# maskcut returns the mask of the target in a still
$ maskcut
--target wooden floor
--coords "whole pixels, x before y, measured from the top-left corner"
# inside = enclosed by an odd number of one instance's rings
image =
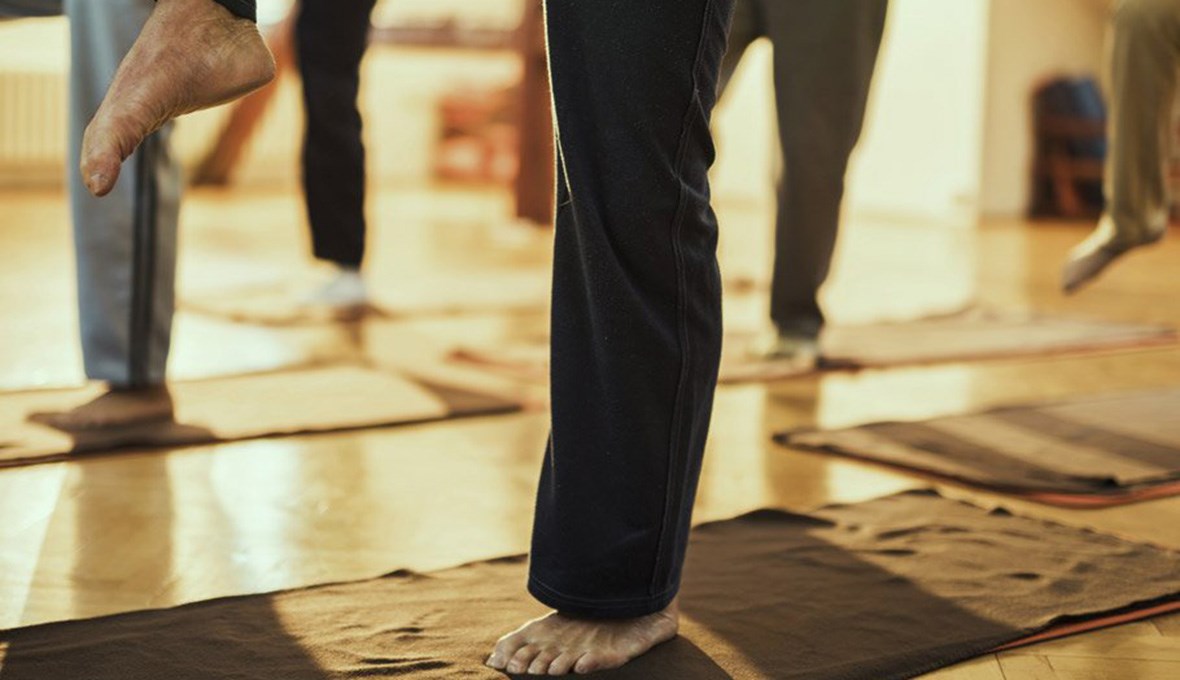
[[[0,471],[0,628],[377,575],[402,567],[424,570],[526,550],[535,482],[547,429],[544,411],[442,424],[196,447],[163,453],[141,453]],[[1093,357],[951,365],[834,375],[720,390],[697,511],[698,520],[722,518],[766,505],[801,510],[829,502],[855,501],[931,483],[868,465],[779,448],[769,440],[772,431],[801,425],[842,425],[883,418],[932,416],[999,404],[1139,387],[1180,384],[1180,349]],[[850,224],[827,300],[836,320],[893,318],[956,307],[974,300],[995,305],[1180,324],[1180,241],[1130,257],[1099,286],[1066,300],[1054,291],[1061,257],[1084,234],[1080,226],[995,223],[976,230],[944,225],[913,225],[861,220]],[[376,292],[392,301],[448,302],[503,292],[507,302],[545,293],[550,245],[546,235],[508,224],[506,198],[496,192],[424,191],[382,192],[375,202],[370,271]],[[6,388],[72,384],[81,380],[66,209],[57,193],[0,194],[0,315],[0,384]],[[199,193],[185,207],[181,284],[183,299],[232,293],[233,288],[311,278],[296,195]],[[1180,615],[990,656],[927,676],[951,680],[1159,680],[1180,678]],[[250,328],[185,313],[178,318],[173,373],[190,377],[298,361],[358,340],[331,329]],[[945,486],[946,494],[1180,548],[1180,498],[1095,512],[1056,509]],[[723,269],[747,279],[765,277],[763,254],[768,212],[763,206],[721,206]],[[410,318],[405,328],[446,342],[518,332],[519,319],[493,312],[471,316]],[[759,322],[765,299],[749,293],[727,299],[728,324]],[[396,334],[362,339],[396,361]]]

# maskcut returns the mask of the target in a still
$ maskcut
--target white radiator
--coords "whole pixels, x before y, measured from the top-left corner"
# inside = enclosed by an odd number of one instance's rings
[[[64,74],[41,71],[0,70],[0,185],[16,186],[57,185],[62,181],[67,150],[67,131],[66,86]]]

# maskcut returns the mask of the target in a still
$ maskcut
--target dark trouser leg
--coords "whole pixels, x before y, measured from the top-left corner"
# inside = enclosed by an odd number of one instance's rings
[[[371,14],[376,0],[303,0],[296,28],[297,57],[302,78],[307,123],[303,151],[303,179],[315,257],[358,268],[363,260],[365,242],[365,151],[362,139],[362,120],[356,104],[359,87],[359,69],[367,46]]]
[[[735,0],[732,20],[728,38],[728,46],[721,66],[719,92],[722,97],[750,44],[764,35],[765,30],[761,5],[755,0]]]
[[[241,17],[246,18],[252,21],[256,21],[256,0],[213,0],[225,7],[231,12]]]
[[[720,284],[715,256],[717,227],[710,205],[707,172],[715,154],[708,128],[733,0],[547,0],[548,34],[562,184],[558,202],[552,321],[552,433],[539,487],[529,590],[544,603],[569,614],[594,617],[635,617],[664,609],[677,591],[715,386],[721,339]]]
[[[817,295],[828,274],[837,234],[848,159],[860,135],[870,84],[886,18],[887,0],[757,0],[763,8],[766,30],[774,45],[775,82],[784,173],[779,190],[775,258],[770,315],[780,332],[817,336],[824,322]]]

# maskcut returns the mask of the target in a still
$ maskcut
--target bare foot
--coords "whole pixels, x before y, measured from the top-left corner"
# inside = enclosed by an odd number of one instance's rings
[[[213,0],[159,0],[148,21],[119,68],[103,102],[84,135],[80,168],[89,191],[101,197],[113,188],[122,164],[147,136],[175,117],[236,99],[274,79],[275,62],[253,22],[237,17]]]
[[[173,403],[167,387],[160,386],[142,389],[112,390],[87,403],[67,411],[35,413],[29,416],[29,420],[67,431],[79,431],[114,428],[168,421],[173,418]]]
[[[500,639],[486,665],[513,674],[547,675],[556,676],[572,673],[582,674],[617,668],[642,655],[657,645],[672,639],[678,634],[679,606],[674,602],[661,612],[633,619],[615,620],[593,620],[574,618],[556,612],[530,622]]]

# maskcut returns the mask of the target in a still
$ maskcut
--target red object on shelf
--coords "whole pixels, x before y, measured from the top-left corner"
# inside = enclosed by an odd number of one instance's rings
[[[454,92],[444,97],[439,105],[441,121],[434,171],[437,179],[474,183],[510,184],[515,180],[519,166],[519,136],[517,104],[519,98],[516,87],[497,90],[464,90]]]

